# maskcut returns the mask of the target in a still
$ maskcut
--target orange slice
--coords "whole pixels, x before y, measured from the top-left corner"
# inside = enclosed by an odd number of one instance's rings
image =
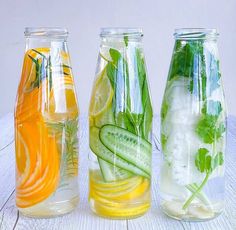
[[[49,197],[56,189],[58,184],[59,176],[59,156],[55,139],[49,136],[47,127],[44,123],[43,118],[42,120],[27,122],[22,125],[17,127],[16,134],[17,132],[16,141],[16,155],[17,171],[16,196],[16,202],[18,207],[23,208],[29,207],[42,201]]]

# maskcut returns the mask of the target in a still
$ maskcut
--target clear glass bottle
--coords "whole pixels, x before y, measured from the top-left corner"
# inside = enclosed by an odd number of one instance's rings
[[[153,114],[147,79],[145,63],[142,45],[142,30],[133,28],[106,28],[101,30],[101,43],[99,53],[95,80],[91,97],[89,115],[89,124],[90,130],[89,134],[90,148],[91,150],[89,156],[90,165],[89,176],[89,200],[91,208],[97,215],[115,219],[122,219],[138,217],[145,213],[150,208],[151,162],[152,148],[151,141],[152,119]]]
[[[58,28],[26,28],[25,32],[26,42],[26,48],[21,78],[18,89],[15,110],[15,137],[16,159],[16,204],[20,212],[26,216],[37,217],[48,217],[61,215],[72,211],[76,206],[78,202],[78,120],[79,114],[72,71],[66,40],[68,33],[66,29]]]
[[[161,195],[161,206],[163,211],[168,215],[174,218],[179,219],[197,221],[211,219],[215,217],[221,213],[224,207],[224,170],[226,138],[226,107],[221,74],[220,74],[217,42],[218,32],[214,29],[177,29],[175,32],[175,45],[162,104],[161,115],[161,141],[163,156],[163,163],[161,169],[160,187]]]

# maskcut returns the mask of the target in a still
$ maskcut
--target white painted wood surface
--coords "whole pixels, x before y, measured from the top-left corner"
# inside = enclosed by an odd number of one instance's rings
[[[160,152],[154,148],[153,157],[152,204],[150,211],[142,217],[131,220],[110,220],[95,216],[89,209],[88,201],[88,147],[88,132],[86,119],[82,118],[80,122],[80,169],[79,174],[80,196],[80,203],[75,211],[67,215],[61,217],[48,219],[39,219],[27,218],[20,215],[15,206],[14,181],[15,168],[14,151],[14,126],[12,114],[8,114],[0,119],[0,230],[9,230],[13,229],[24,230],[78,230],[121,230],[125,229],[132,230],[176,230],[180,229],[203,230],[236,230],[236,140],[236,117],[230,116],[228,122],[228,137],[226,167],[226,208],[223,214],[211,221],[194,223],[178,221],[169,218],[162,213],[159,206],[158,179],[158,171]],[[158,120],[156,117],[154,124],[154,134],[159,135],[158,124]]]

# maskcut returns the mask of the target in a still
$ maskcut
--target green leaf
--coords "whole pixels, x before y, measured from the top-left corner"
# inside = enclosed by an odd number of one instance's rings
[[[223,165],[224,161],[223,154],[222,152],[217,153],[214,157],[213,159],[211,155],[210,156],[209,150],[205,148],[200,148],[197,153],[195,157],[195,165],[200,172],[203,173],[211,173],[219,166]]]
[[[219,67],[219,62],[214,56],[204,45],[204,40],[187,41],[183,41],[177,40],[175,46],[170,69],[169,74],[169,80],[173,79],[176,76],[180,76],[190,78],[190,82],[189,89],[190,92],[201,100],[206,100],[207,96],[211,95],[212,91],[213,91],[220,86],[219,83],[220,76]]]
[[[215,116],[209,115],[203,115],[203,116],[198,123],[196,129],[196,133],[201,137],[204,142],[210,144],[214,142],[216,135],[217,130],[216,128],[216,124],[217,118]]]
[[[222,166],[224,162],[224,159],[223,154],[224,153],[220,152],[219,153],[218,152],[214,158],[213,162],[212,163],[212,170],[213,170],[219,166]]]
[[[106,72],[109,79],[112,87],[114,91],[115,87],[115,81],[117,73],[117,68],[110,62],[109,61],[106,67]]]
[[[109,52],[114,64],[117,66],[117,64],[119,60],[121,57],[121,55],[119,51],[115,49],[111,48],[110,47]]]
[[[145,62],[140,49],[136,49],[136,58],[138,73],[139,82],[140,88],[142,95],[142,99],[143,117],[142,128],[143,138],[147,140],[149,139],[150,132],[152,128],[152,123],[153,113],[150,95],[149,90],[146,73]]]
[[[206,115],[207,114],[211,115],[216,116],[218,117],[220,114],[222,110],[221,102],[217,101],[209,100],[207,101],[206,101],[202,109],[202,113]]]
[[[177,76],[192,77],[193,75],[194,68],[193,64],[195,56],[195,52],[196,54],[198,51],[198,43],[194,42],[190,42],[184,43],[181,41],[177,40],[175,46],[173,55],[172,60],[169,76],[169,80],[170,80],[177,75]]]
[[[166,148],[167,138],[168,140],[167,136],[162,133],[161,136],[161,145],[163,150]]]
[[[218,123],[218,119],[222,111],[222,107],[220,102],[218,101],[208,100],[210,101],[206,101],[202,109],[202,115],[198,123],[195,130],[197,134],[201,137],[204,142],[210,144],[222,137],[222,136],[225,131],[225,126],[223,122]]]
[[[128,46],[128,42],[129,40],[128,36],[124,36],[124,40],[126,47]]]
[[[37,53],[43,57],[43,58],[47,59],[46,55],[44,55],[44,54],[40,52],[35,49],[33,49],[31,50]]]
[[[200,148],[197,153],[195,157],[195,164],[197,168],[201,173],[210,171],[211,169],[211,156],[207,154],[209,154],[209,153],[208,149],[204,148]]]
[[[169,105],[168,104],[165,99],[166,98],[164,98],[161,109],[161,120],[163,121],[165,119],[168,112]]]

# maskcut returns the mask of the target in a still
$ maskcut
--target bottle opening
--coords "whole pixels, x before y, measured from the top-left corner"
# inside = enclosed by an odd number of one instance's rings
[[[112,28],[101,28],[100,36],[103,37],[124,37],[124,36],[136,38],[134,37],[141,37],[143,36],[143,32],[141,28],[133,28],[119,27],[115,28],[110,27]]]
[[[54,27],[28,27],[26,28],[24,33],[26,37],[41,37],[58,38],[66,38],[68,36],[68,32],[66,28]]]
[[[175,39],[182,40],[194,40],[215,39],[217,38],[219,34],[216,29],[197,28],[179,28],[181,29],[176,29],[174,35]]]

